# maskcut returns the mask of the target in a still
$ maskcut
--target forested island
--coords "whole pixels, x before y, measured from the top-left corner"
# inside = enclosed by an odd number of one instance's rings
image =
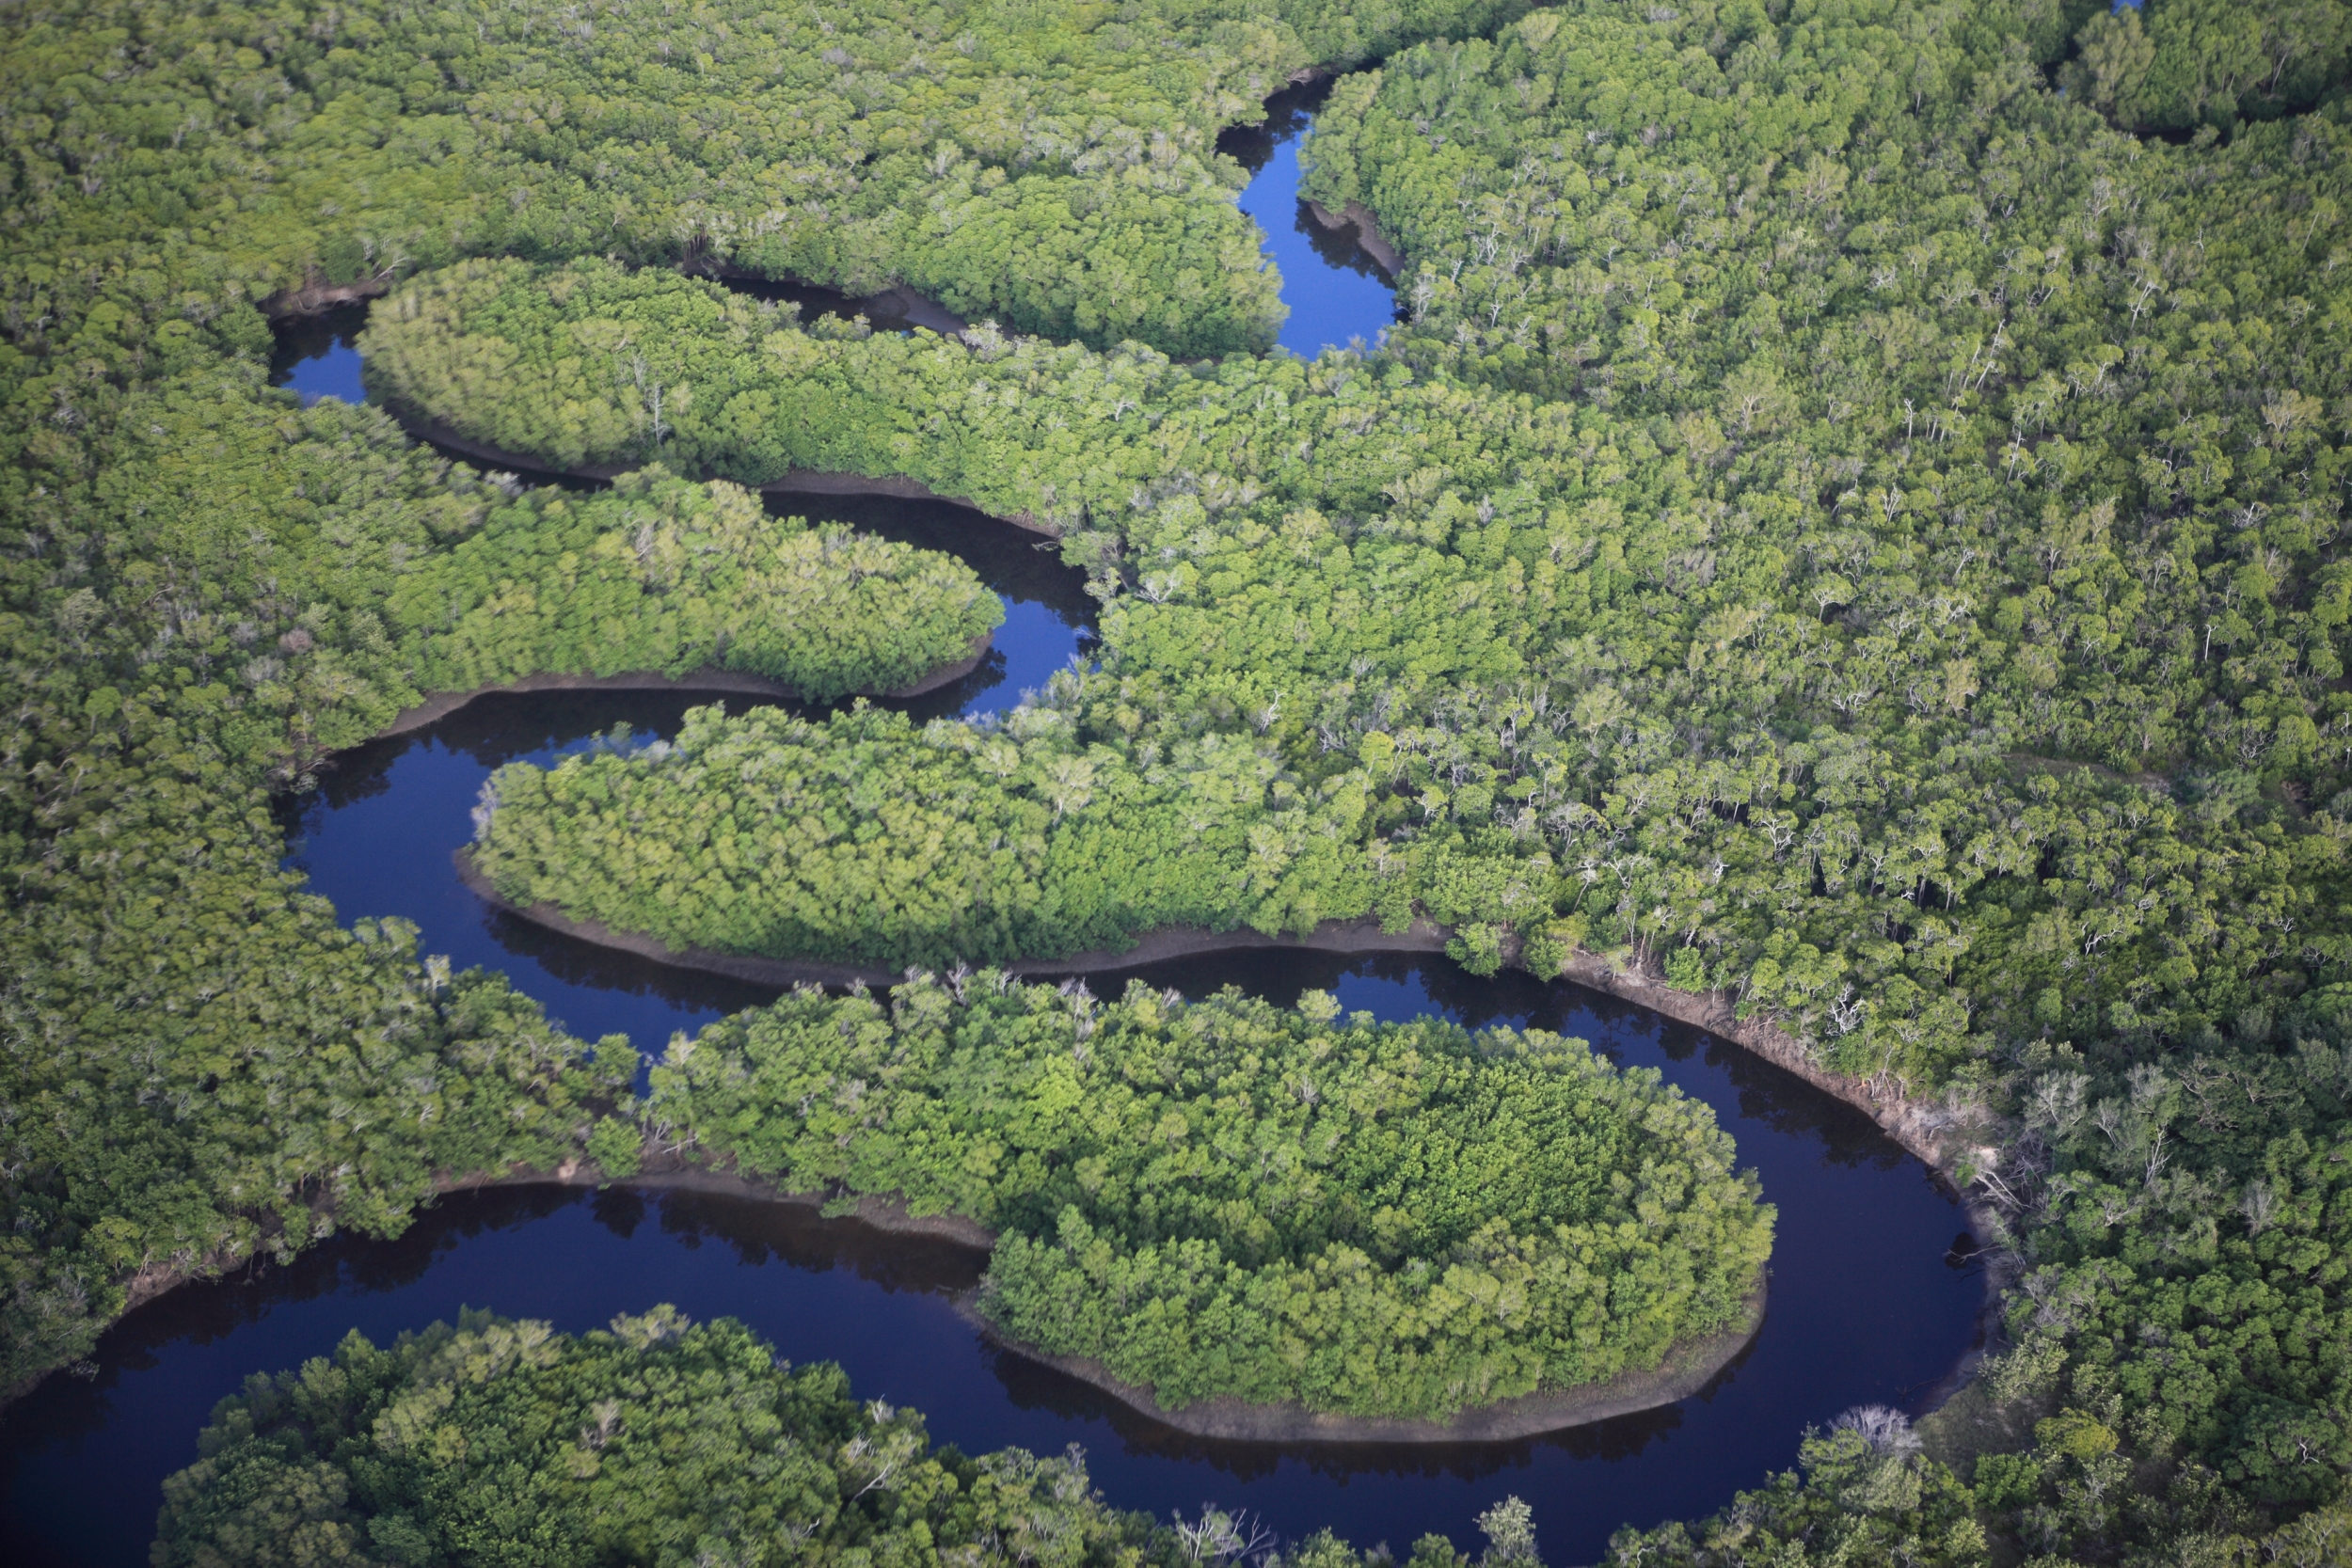
[[[2343,518],[2352,463],[2352,8],[2338,0],[1675,0],[802,6],[54,2],[10,11],[0,317],[0,632],[8,666],[0,1381],[21,1393],[159,1292],[353,1231],[385,1236],[465,1182],[675,1161],[977,1222],[997,1237],[977,1311],[1006,1335],[1153,1395],[1416,1419],[1608,1380],[1743,1322],[1775,1222],[1703,1113],[1554,1037],[1340,1021],[1332,1008],[1021,987],[1000,970],[1173,930],[1301,938],[1338,923],[1440,927],[1460,963],[1673,997],[1870,1109],[1971,1197],[2007,1294],[1980,1374],[1919,1427],[1887,1411],[1788,1440],[1796,1468],[1700,1522],[1627,1532],[1621,1561],[2238,1562],[2341,1557],[2352,1465],[2352,573]],[[916,1417],[850,1402],[835,1371],[786,1370],[739,1328],[653,1314],[579,1339],[485,1318],[252,1385],[169,1493],[158,1560],[255,1561],[297,1525],[320,1561],[512,1560],[524,1533],[628,1562],[1005,1547],[1033,1519],[1066,1560],[1200,1560],[1208,1547],[1100,1503],[1077,1462],[930,1450]],[[574,1038],[499,976],[417,952],[406,924],[307,894],[270,806],[425,705],[533,680],[698,679],[796,700],[494,779],[470,858],[503,897],[678,949],[916,970],[888,996],[800,991],[673,1044]],[[950,496],[1047,534],[1101,603],[1099,647],[1007,715],[922,721],[871,704],[973,658],[1001,612],[961,562],[764,510],[748,491],[812,472]],[[1311,360],[1270,349],[1283,309],[1216,134],[1316,73],[1340,75],[1302,152],[1308,197],[1373,223],[1401,257],[1395,329]],[[368,408],[270,388],[269,321],[367,298]],[[929,296],[972,327],[894,332],[730,291],[739,275]],[[718,1496],[656,1431],[709,1408],[792,1484]],[[507,1453],[528,1510],[457,1483],[466,1451]],[[1533,1558],[1519,1514],[1490,1521],[1487,1562]],[[528,482],[519,469],[618,477],[594,495]]]

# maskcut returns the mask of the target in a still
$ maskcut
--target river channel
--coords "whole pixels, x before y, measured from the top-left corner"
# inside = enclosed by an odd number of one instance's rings
[[[1078,1443],[1109,1502],[1162,1515],[1215,1499],[1293,1539],[1327,1525],[1363,1546],[1385,1540],[1400,1556],[1433,1530],[1474,1547],[1473,1515],[1508,1493],[1529,1499],[1549,1561],[1597,1562],[1613,1528],[1708,1513],[1792,1462],[1802,1432],[1859,1402],[1924,1407],[1973,1344],[1984,1291],[1957,1203],[1862,1115],[1726,1042],[1592,991],[1516,974],[1479,980],[1441,958],[1260,952],[1192,958],[1135,973],[1195,995],[1229,985],[1286,1004],[1312,986],[1390,1021],[1438,1013],[1470,1025],[1536,1026],[1583,1037],[1623,1066],[1651,1068],[1714,1109],[1779,1212],[1768,1318],[1755,1343],[1705,1391],[1675,1406],[1530,1441],[1449,1447],[1285,1446],[1200,1441],[1156,1427],[1093,1389],[986,1345],[950,1308],[948,1295],[978,1278],[982,1255],[739,1198],[530,1188],[445,1198],[395,1242],[337,1239],[294,1262],[178,1291],[119,1323],[80,1375],[54,1376],[0,1422],[0,1561],[129,1567],[145,1561],[162,1478],[190,1462],[208,1409],[253,1371],[294,1367],[357,1327],[380,1342],[470,1305],[581,1331],[665,1301],[697,1318],[739,1317],[794,1360],[838,1359],[859,1393],[921,1408],[935,1439],[977,1450],[1015,1444],[1047,1453]],[[349,920],[394,914],[418,926],[421,951],[502,970],[576,1034],[626,1032],[643,1051],[774,993],[580,943],[489,909],[458,882],[451,863],[483,780],[504,761],[554,758],[628,730],[667,736],[697,699],[675,694],[567,692],[481,699],[427,729],[344,754],[314,793],[288,805],[289,861]],[[904,705],[918,715],[995,713],[1090,651],[1093,607],[1078,577],[1031,535],[946,504],[791,495],[771,505],[962,555],[1004,600],[1008,616],[987,662],[956,685]],[[1320,225],[1296,198],[1295,138],[1319,98],[1311,87],[1275,101],[1268,129],[1226,140],[1256,175],[1242,202],[1265,228],[1295,310],[1283,344],[1301,353],[1376,333],[1393,315],[1392,294],[1351,231]],[[361,401],[357,309],[283,334],[275,378],[304,395]],[[1095,975],[1097,993],[1117,991],[1125,976]]]
[[[474,1305],[580,1331],[664,1301],[697,1318],[742,1318],[795,1360],[838,1359],[860,1392],[923,1409],[935,1437],[975,1450],[1015,1443],[1041,1452],[1079,1444],[1110,1501],[1160,1513],[1210,1500],[1252,1511],[1288,1537],[1329,1524],[1363,1544],[1441,1531],[1470,1546],[1472,1515],[1509,1492],[1531,1500],[1551,1561],[1596,1561],[1617,1526],[1706,1513],[1790,1462],[1802,1430],[1861,1402],[1921,1406],[1971,1346],[1982,1291],[1955,1202],[1860,1114],[1733,1046],[1599,994],[1516,974],[1479,980],[1442,959],[1263,952],[1192,958],[1136,974],[1196,995],[1230,984],[1286,1004],[1311,985],[1392,1021],[1438,1012],[1470,1025],[1538,1026],[1585,1037],[1625,1067],[1651,1067],[1714,1108],[1780,1213],[1768,1320],[1755,1345],[1708,1389],[1677,1406],[1528,1442],[1445,1448],[1303,1447],[1201,1442],[1154,1427],[1091,1389],[987,1346],[950,1308],[947,1294],[977,1278],[980,1255],[738,1199],[547,1189],[510,1190],[446,1198],[396,1243],[337,1240],[293,1264],[182,1290],[131,1316],[102,1343],[91,1377],[54,1377],[0,1424],[0,1558],[18,1564],[142,1562],[160,1480],[194,1458],[194,1437],[211,1405],[254,1370],[293,1367],[357,1328],[380,1340]],[[418,923],[423,950],[501,969],[577,1033],[626,1032],[644,1049],[773,993],[583,945],[487,909],[456,880],[448,857],[469,832],[469,807],[491,768],[516,756],[548,761],[628,724],[637,734],[671,734],[691,698],[631,693],[553,693],[481,700],[429,729],[351,752],[288,817],[291,858],[345,917],[394,914]],[[1085,645],[1078,577],[1016,535],[993,548],[972,513],[874,501],[861,520],[905,537],[953,528],[986,581],[1030,612],[998,638],[1009,670],[1048,672]],[[968,714],[1018,700],[1016,676],[953,695]]]

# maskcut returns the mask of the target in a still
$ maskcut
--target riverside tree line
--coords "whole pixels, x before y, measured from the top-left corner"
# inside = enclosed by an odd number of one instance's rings
[[[346,934],[279,875],[264,799],[423,688],[360,617],[508,499],[363,410],[296,410],[262,389],[260,297],[302,284],[405,285],[372,328],[371,358],[398,404],[545,462],[650,462],[755,483],[794,463],[906,475],[1053,527],[1104,596],[1103,662],[1001,729],[699,720],[702,756],[605,758],[501,788],[485,853],[520,885],[678,939],[738,944],[745,911],[858,954],[988,956],[1177,917],[1279,928],[1358,911],[1441,918],[1475,967],[1591,954],[1779,1022],[1834,1069],[1934,1107],[1956,1171],[2003,1207],[2021,1270],[2004,1356],[1924,1434],[1866,1422],[1808,1443],[1805,1473],[1625,1549],[1669,1561],[1867,1551],[1971,1563],[1992,1549],[2081,1561],[2328,1551],[2345,1474],[2346,772],[2344,468],[2344,7],[2152,0],[2136,21],[2073,0],[1934,5],[1433,8],[1370,25],[1288,8],[1106,16],[668,14],[81,8],[11,20],[7,336],[10,865],[8,1354],[21,1373],[78,1354],[133,1282],[401,1218],[437,1171],[558,1159],[619,1108],[620,1054],[555,1037],[493,980],[419,967],[394,927]],[[1273,297],[1206,138],[1277,73],[1382,58],[1337,89],[1304,153],[1311,195],[1364,203],[1406,253],[1408,322],[1385,354],[1261,360]],[[907,811],[875,765],[960,768],[1001,742],[1014,766],[922,850],[984,904],[878,918],[866,862],[817,835],[763,843],[762,769],[878,817]],[[955,341],[802,327],[654,262],[916,283],[994,327]],[[706,830],[657,861],[598,813],[591,783]],[[1067,897],[1133,845],[1170,865],[1138,892]],[[1209,843],[1189,866],[1155,846],[1191,780]],[[1041,236],[1001,267],[1008,212]],[[1102,88],[1083,130],[1048,111]]]

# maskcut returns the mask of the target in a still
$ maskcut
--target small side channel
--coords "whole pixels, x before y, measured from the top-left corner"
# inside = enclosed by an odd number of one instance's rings
[[[1265,235],[1263,249],[1283,274],[1282,297],[1292,311],[1278,340],[1281,346],[1311,359],[1328,346],[1375,346],[1385,330],[1399,319],[1393,280],[1366,245],[1358,226],[1350,222],[1326,223],[1300,195],[1299,144],[1331,90],[1335,79],[1326,78],[1293,87],[1265,101],[1266,118],[1260,125],[1232,127],[1219,135],[1217,149],[1243,165],[1253,176],[1238,200],[1241,209],[1256,220]]]

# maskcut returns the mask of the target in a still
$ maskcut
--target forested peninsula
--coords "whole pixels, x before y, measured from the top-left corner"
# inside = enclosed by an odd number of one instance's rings
[[[854,1398],[835,1366],[794,1366],[735,1322],[698,1324],[666,1305],[582,1336],[555,1335],[547,1323],[470,1314],[376,1346],[355,1331],[333,1354],[274,1376],[257,1373],[242,1395],[224,1401],[200,1440],[201,1459],[169,1481],[153,1560],[161,1568],[262,1560],[362,1568],[366,1565],[548,1560],[768,1564],[797,1560],[1111,1563],[1170,1568],[1269,1549],[1254,1521],[1208,1506],[1164,1523],[1106,1505],[1077,1451],[1041,1459],[1016,1449],[976,1455],[931,1444],[920,1412]],[[1535,1561],[1530,1509],[1515,1497],[1479,1515],[1490,1564]],[[1287,1546],[1280,1560],[1306,1568],[1358,1568],[1394,1560],[1387,1551],[1359,1552],[1327,1531]],[[1444,1534],[1416,1542],[1407,1568],[1471,1568]],[[491,1473],[487,1485],[455,1456]]]
[[[2344,508],[2352,458],[2352,113],[2342,0],[1612,1],[802,7],[53,1],[8,14],[0,294],[0,649],[8,667],[0,1029],[0,1380],[15,1386],[80,1357],[132,1302],[349,1229],[389,1235],[445,1183],[685,1148],[796,1187],[904,1194],[1001,1229],[986,1311],[1010,1333],[1184,1400],[1224,1396],[1426,1413],[1629,1365],[1738,1310],[1770,1230],[1715,1131],[1560,1041],[1387,1031],[1237,1002],[972,989],[971,970],[1189,927],[1299,934],[1330,920],[1436,921],[1472,971],[1582,967],[1713,998],[1911,1126],[1984,1212],[2011,1286],[1985,1372],[1916,1433],[1897,1417],[1805,1437],[1794,1469],[1706,1523],[1624,1536],[1625,1561],[2238,1562],[2341,1554],[2352,1440],[2352,724]],[[925,967],[889,1000],[797,994],[673,1049],[641,1095],[636,1049],[567,1037],[498,977],[416,953],[408,927],[332,911],[287,870],[272,801],[426,698],[540,675],[724,670],[822,700],[898,689],[969,654],[998,610],[960,562],[766,515],[744,490],[807,469],[912,481],[1052,531],[1102,601],[1100,651],[1001,721],[915,722],[881,707],[696,715],[675,742],[501,771],[474,857],[502,893],[682,946]],[[346,1560],[489,1560],[487,1527],[418,1459],[502,1442],[501,1399],[526,1402],[551,1531],[636,1528],[586,1437],[628,1354],[724,1359],[747,1420],[840,1456],[761,1541],[1005,1540],[969,1500],[1015,1482],[1095,1510],[1082,1475],[1024,1457],[922,1459],[920,1433],[741,1338],[647,1319],[574,1342],[485,1321],[256,1388],[171,1497],[162,1549],[203,1560],[205,1532],[268,1490]],[[1216,133],[1315,69],[1344,71],[1304,150],[1308,196],[1366,212],[1403,256],[1398,329],[1364,350],[1267,352],[1282,308]],[[269,388],[268,315],[370,297],[368,409]],[[729,271],[931,296],[976,325],[954,336],[798,317],[711,280]],[[1101,1304],[1105,1279],[1172,1314],[1308,1302],[1217,1369]],[[401,418],[546,466],[626,472],[610,492],[563,495],[437,454]],[[1403,1125],[1501,1161],[1469,1205],[1383,1152]],[[673,1521],[700,1482],[623,1440],[647,1515]],[[955,1485],[870,1488],[851,1459],[894,1445]],[[1069,1560],[1175,1549],[1104,1511]],[[1589,1161],[1535,1182],[1565,1106],[1591,1117]],[[1588,1338],[1595,1269],[1657,1305]],[[1685,1168],[1661,1234],[1626,1158]],[[1034,1098],[1075,1079],[1100,1116],[1039,1129]],[[613,1550],[691,1560],[671,1521]],[[1234,1161],[1261,1127],[1282,1180]]]

